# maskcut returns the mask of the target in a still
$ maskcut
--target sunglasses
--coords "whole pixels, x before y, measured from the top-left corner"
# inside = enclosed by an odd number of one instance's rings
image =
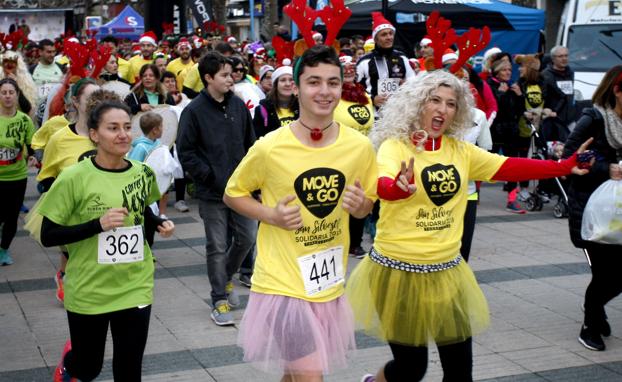
[[[244,72],[245,69],[242,67],[243,68],[237,67],[235,68],[233,68],[233,72]]]

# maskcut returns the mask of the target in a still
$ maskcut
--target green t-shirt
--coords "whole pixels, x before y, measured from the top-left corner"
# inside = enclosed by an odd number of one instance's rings
[[[0,117],[0,181],[13,181],[23,179],[27,177],[27,154],[25,146],[29,146],[31,142],[35,129],[32,121],[29,116],[18,110],[12,118]]]
[[[97,166],[92,158],[80,162],[63,170],[52,186],[39,206],[38,212],[58,225],[69,226],[81,224],[102,216],[108,209],[126,207],[129,212],[124,227],[138,226],[144,239],[143,219],[144,209],[150,204],[158,200],[160,196],[153,171],[145,164],[130,160],[131,167],[120,171],[104,170]],[[113,231],[108,231],[84,240],[67,245],[69,255],[64,282],[65,292],[64,304],[68,311],[83,314],[101,314],[151,304],[153,299],[153,285],[154,263],[152,254],[146,240],[142,241],[144,256],[142,260],[132,262],[102,263],[101,259],[105,251],[101,250],[100,244],[107,241]],[[126,237],[123,245],[126,255],[129,249],[135,250],[138,240],[133,242]],[[118,247],[123,247],[119,238]]]

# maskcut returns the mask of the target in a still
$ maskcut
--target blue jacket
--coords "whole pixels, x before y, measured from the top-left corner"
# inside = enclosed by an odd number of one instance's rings
[[[152,140],[144,136],[140,136],[142,137],[137,138],[132,141],[132,148],[127,155],[128,159],[138,160],[136,161],[144,162],[145,158],[156,148],[161,145],[160,139]]]

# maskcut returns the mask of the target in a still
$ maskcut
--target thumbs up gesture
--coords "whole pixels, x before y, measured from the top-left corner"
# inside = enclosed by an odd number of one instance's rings
[[[277,205],[272,209],[268,223],[277,226],[286,230],[295,230],[302,227],[302,217],[300,211],[300,206],[296,205],[288,205],[297,198],[293,195],[288,195],[278,201]]]

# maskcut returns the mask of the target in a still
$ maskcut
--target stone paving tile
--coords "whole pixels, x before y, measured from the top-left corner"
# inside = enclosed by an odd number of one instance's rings
[[[511,351],[499,353],[500,355],[532,372],[536,372],[550,370],[552,366],[558,368],[577,367],[575,366],[592,365],[590,361],[574,353],[560,349],[556,346],[547,346],[549,347],[535,348],[524,350]]]

